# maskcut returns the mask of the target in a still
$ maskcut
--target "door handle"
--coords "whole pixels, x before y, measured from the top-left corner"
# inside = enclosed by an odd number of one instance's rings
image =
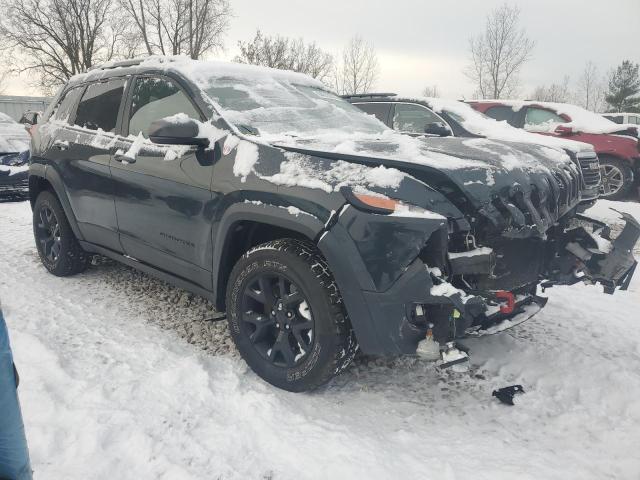
[[[52,147],[57,149],[61,151],[64,151],[68,149],[69,145],[70,144],[66,141],[57,140],[53,142]]]
[[[136,162],[136,158],[135,157],[131,157],[124,155],[120,154],[116,154],[113,159],[121,163],[128,164],[132,164]]]

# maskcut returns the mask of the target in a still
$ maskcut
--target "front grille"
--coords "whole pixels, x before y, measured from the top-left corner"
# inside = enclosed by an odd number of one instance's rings
[[[587,156],[582,155],[578,158],[580,165],[584,181],[587,188],[594,187],[598,186],[601,181],[600,171],[600,167],[598,158],[595,154]]]

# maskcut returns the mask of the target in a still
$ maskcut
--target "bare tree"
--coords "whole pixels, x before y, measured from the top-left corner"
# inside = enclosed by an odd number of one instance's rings
[[[350,40],[342,53],[341,63],[336,65],[334,71],[334,87],[337,92],[343,94],[354,94],[363,93],[371,90],[377,79],[379,70],[379,66],[376,53],[373,45],[358,35]]]
[[[252,40],[247,42],[239,41],[240,54],[234,58],[238,62],[300,72],[324,82],[328,81],[332,71],[334,61],[332,55],[321,50],[315,43],[305,43],[301,38],[295,39],[279,36],[265,36],[258,30]]]
[[[231,15],[231,11],[228,0],[118,0],[123,10],[128,14],[136,29],[147,54],[177,55],[184,54],[194,59],[201,58],[203,54],[222,48],[224,44],[223,39],[228,26]]]
[[[3,71],[1,72],[0,73],[0,95],[4,93],[6,89],[6,85],[5,82],[9,72]]]
[[[0,16],[0,36],[3,40],[1,47],[11,62],[10,71],[17,73],[32,73],[33,83],[48,92],[64,82],[74,74],[85,71],[94,65],[110,60],[120,53],[121,48],[130,48],[127,25],[111,0],[8,0],[3,7],[4,15]]]
[[[588,61],[585,65],[583,72],[577,82],[576,103],[588,110],[596,112],[604,111],[605,107],[605,85],[604,80],[597,67],[592,61]]]
[[[535,45],[534,41],[529,39],[524,29],[520,28],[519,23],[520,11],[517,6],[511,6],[505,3],[491,12],[486,19],[485,31],[481,34],[470,39],[471,64],[464,73],[475,83],[478,95],[484,98],[502,98],[515,94],[519,86],[519,73],[522,67],[531,57],[531,53]]]
[[[534,100],[548,102],[553,102],[566,103],[571,101],[572,96],[569,85],[569,77],[567,74],[560,83],[553,83],[547,86],[545,85],[537,87],[532,94],[531,99]]]
[[[439,91],[437,85],[433,84],[435,85],[425,87],[423,91],[423,96],[428,97],[436,98],[439,97]]]

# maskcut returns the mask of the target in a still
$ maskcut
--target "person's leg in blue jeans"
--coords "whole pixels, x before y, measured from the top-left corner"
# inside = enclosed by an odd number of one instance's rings
[[[32,476],[23,422],[17,392],[16,378],[9,341],[8,333],[0,304],[0,479],[21,480],[31,480]]]

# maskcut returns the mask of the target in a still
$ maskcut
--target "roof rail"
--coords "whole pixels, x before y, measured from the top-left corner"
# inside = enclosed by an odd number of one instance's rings
[[[101,65],[98,65],[90,68],[89,71],[98,70],[104,70],[117,68],[122,67],[128,67],[138,65],[145,59],[139,58],[135,59],[131,59],[119,61],[111,62],[107,62]]]
[[[341,97],[346,99],[349,98],[359,98],[378,97],[386,97],[395,96],[398,94],[394,93],[363,93],[361,94],[341,95]]]

